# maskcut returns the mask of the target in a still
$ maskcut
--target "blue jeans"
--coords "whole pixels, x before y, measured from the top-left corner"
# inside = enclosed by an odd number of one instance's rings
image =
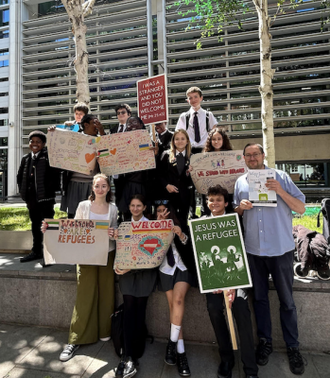
[[[294,302],[292,293],[293,277],[293,250],[280,256],[270,257],[258,256],[247,253],[253,282],[254,296],[254,307],[257,325],[257,331],[259,338],[264,338],[270,342],[272,341],[271,332],[272,331],[268,293],[269,289],[269,274],[271,274],[280,303],[280,318],[284,341],[286,342],[287,347],[299,347],[298,337],[297,316],[296,306]]]

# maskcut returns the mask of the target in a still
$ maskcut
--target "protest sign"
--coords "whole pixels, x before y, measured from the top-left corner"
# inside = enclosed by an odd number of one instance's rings
[[[128,132],[113,134],[102,137],[98,144],[98,162],[102,173],[110,176],[112,175],[156,168],[154,152],[148,148],[152,146],[150,137],[147,130],[136,130]]]
[[[212,292],[218,290],[234,289],[248,287],[252,286],[249,268],[238,216],[237,214],[229,214],[221,216],[197,219],[190,221],[190,228],[192,237],[200,291],[202,293]]]
[[[96,161],[96,149],[95,145],[101,137],[87,136],[77,132],[56,129],[53,131],[47,133],[47,145],[50,165],[58,168],[77,172],[88,175],[92,175],[95,169]]]
[[[276,179],[276,174],[274,170],[270,169],[264,169],[260,170],[249,170],[247,178],[249,183],[249,200],[252,204],[256,206],[273,207],[277,207],[277,196],[275,191],[268,189],[265,185],[268,179]]]
[[[44,219],[48,226],[47,230],[44,235],[44,258],[46,264],[76,264],[99,265],[107,265],[109,246],[109,239],[108,235],[109,221],[105,220],[67,219]]]
[[[167,88],[166,81],[166,75],[164,74],[159,75],[137,81],[137,91],[138,113],[139,116],[145,124],[150,124],[162,122],[167,122],[168,118]]]
[[[116,255],[114,265],[115,268],[124,269],[138,269],[155,268],[161,264],[172,241],[174,236],[171,230],[173,226],[173,220],[157,220],[153,221],[125,222],[120,224],[118,231],[119,235],[116,244]]]
[[[102,173],[109,175],[138,171],[155,168],[155,161],[154,152],[148,148],[152,146],[150,137],[147,130],[139,130],[96,137],[70,131],[57,130],[47,133],[48,141],[48,150],[50,165],[59,168],[77,172],[89,175],[93,174],[95,167],[97,154],[99,154],[98,162]]]
[[[79,131],[79,124],[77,123],[73,124],[58,124],[56,126],[55,124],[56,128],[66,130],[77,132]]]
[[[234,187],[236,179],[248,171],[243,157],[243,150],[230,150],[232,151],[208,152],[210,153],[196,154],[191,156],[190,163],[193,169],[190,173],[196,189],[199,193],[206,194],[209,187],[219,184],[230,193],[234,193]]]

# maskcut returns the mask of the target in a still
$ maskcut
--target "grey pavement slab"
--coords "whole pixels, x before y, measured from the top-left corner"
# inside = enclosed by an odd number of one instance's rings
[[[111,342],[100,342],[80,347],[72,359],[64,363],[59,361],[58,357],[67,341],[67,332],[49,328],[22,326],[0,323],[0,378],[111,378],[115,376],[115,369],[119,361]],[[175,366],[169,366],[164,363],[164,356],[166,344],[163,340],[156,340],[153,344],[147,343],[145,354],[140,360],[137,377],[144,378],[174,378],[179,376]],[[218,348],[214,345],[191,343],[186,343],[186,350],[191,371],[192,377],[211,378],[216,378],[219,361]],[[303,378],[330,378],[330,355],[326,353],[302,352],[307,364]],[[288,360],[285,352],[279,351],[272,353],[266,366],[259,368],[259,378],[291,378],[295,377],[289,370]],[[236,364],[233,370],[232,378],[245,378],[238,352],[235,352]]]

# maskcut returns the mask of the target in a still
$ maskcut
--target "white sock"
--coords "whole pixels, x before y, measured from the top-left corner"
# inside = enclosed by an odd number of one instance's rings
[[[177,353],[181,354],[185,352],[184,341],[183,339],[179,339],[177,343]]]
[[[178,341],[181,328],[181,326],[178,326],[171,323],[171,328],[170,339],[172,342],[176,342]]]

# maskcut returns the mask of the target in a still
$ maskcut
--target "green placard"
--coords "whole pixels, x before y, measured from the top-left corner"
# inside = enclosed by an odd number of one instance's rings
[[[215,217],[205,217],[190,221],[190,225],[200,290],[201,293],[211,292],[217,290],[224,290],[234,288],[252,287],[252,283],[244,244],[238,216],[236,213]]]

